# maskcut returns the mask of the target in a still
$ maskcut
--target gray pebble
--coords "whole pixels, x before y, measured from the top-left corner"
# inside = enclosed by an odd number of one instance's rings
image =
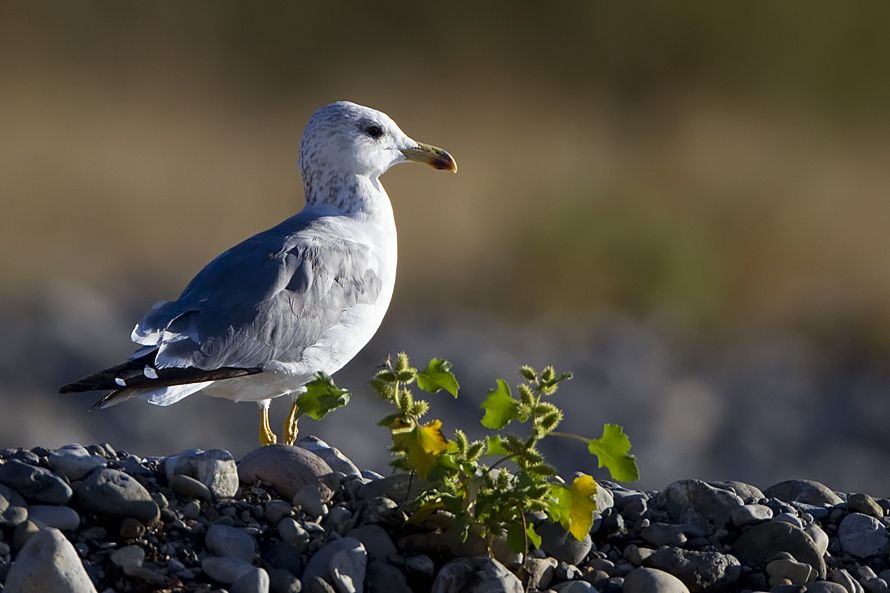
[[[370,524],[372,525],[366,525],[350,530],[346,535],[360,541],[368,552],[368,556],[371,561],[377,560],[395,562],[398,557],[398,553],[395,545],[387,532],[378,525]]]
[[[288,570],[276,568],[269,570],[270,589],[271,593],[301,593],[302,589],[301,581]]]
[[[641,530],[640,535],[646,542],[656,547],[665,546],[682,546],[688,539],[679,526],[663,523],[652,523]]]
[[[550,521],[546,521],[535,527],[537,532],[541,538],[542,542],[540,547],[549,555],[559,560],[570,564],[579,565],[592,548],[592,540],[589,534],[581,541],[577,540],[574,536],[559,524]]]
[[[25,497],[38,502],[53,504],[64,504],[72,497],[72,491],[68,484],[61,478],[45,468],[33,466],[18,460],[10,460],[0,466],[0,482],[14,489]]]
[[[88,510],[100,514],[121,517],[133,517],[145,523],[154,522],[159,516],[159,508],[145,488],[129,475],[117,470],[105,468],[100,468],[89,474],[77,487],[77,502]]]
[[[212,556],[207,556],[201,562],[201,568],[209,577],[218,582],[225,584],[233,584],[240,576],[254,569],[252,564],[236,558],[228,558]]]
[[[759,504],[748,504],[731,510],[730,516],[732,523],[737,527],[743,527],[766,521],[773,517],[773,511],[767,506]]]
[[[624,578],[623,585],[623,593],[689,593],[689,590],[684,583],[672,575],[660,570],[649,568],[638,568],[631,572]]]
[[[826,581],[816,581],[807,585],[806,593],[849,593],[847,589],[842,585],[834,582]]]
[[[98,467],[105,467],[107,463],[106,459],[99,455],[94,455],[81,445],[72,444],[50,452],[48,462],[53,471],[73,481],[80,480]]]
[[[295,494],[292,500],[294,506],[298,508],[311,517],[318,517],[328,515],[328,509],[325,503],[326,498],[318,484],[310,483],[301,488]]]
[[[310,535],[297,521],[290,517],[284,517],[277,523],[277,530],[282,541],[294,546],[299,551],[304,550],[309,543],[310,539]]]
[[[338,590],[349,590],[349,583],[356,584],[360,588],[365,576],[367,565],[367,552],[359,540],[349,537],[344,537],[328,543],[310,558],[301,577],[304,581],[309,580],[316,576],[328,579],[335,584]]]
[[[775,498],[787,502],[796,501],[818,506],[834,506],[843,502],[839,496],[822,483],[810,480],[804,480],[794,479],[780,482],[763,491],[766,497]]]
[[[239,471],[234,459],[228,451],[217,449],[203,451],[199,449],[191,449],[164,459],[163,466],[168,482],[176,475],[185,475],[194,479],[205,485],[212,495],[217,498],[229,498],[235,495],[239,486]]]
[[[205,538],[205,544],[209,550],[220,556],[239,559],[248,562],[252,561],[256,553],[256,541],[242,529],[213,523],[207,531]]]
[[[771,561],[767,564],[766,569],[767,574],[771,577],[770,584],[780,584],[779,581],[786,579],[792,584],[805,584],[815,577],[814,571],[810,565],[791,559],[779,559]]]
[[[238,473],[241,481],[250,483],[260,480],[272,485],[279,493],[288,498],[293,498],[296,493],[306,485],[315,484],[319,486],[323,502],[326,502],[339,487],[339,481],[328,464],[316,454],[301,448],[282,444],[277,444],[256,449],[247,454],[238,465]]]
[[[324,441],[312,435],[308,435],[299,439],[298,446],[314,453],[323,459],[333,470],[341,473],[347,477],[362,478],[361,472],[355,464],[338,449],[329,445]]]
[[[19,553],[17,559],[12,565],[6,578],[3,591],[7,593],[97,593],[76,551],[68,540],[58,529],[46,528],[33,536]]]
[[[244,573],[235,580],[230,589],[230,593],[269,593],[270,581],[269,574],[263,568],[254,568]]]
[[[68,531],[75,530],[79,527],[81,518],[75,510],[69,507],[63,506],[39,505],[31,505],[28,510],[28,518],[33,521],[40,527],[52,527],[64,531]]]
[[[484,593],[488,592],[509,593],[523,593],[524,589],[518,578],[497,561],[487,557],[472,557],[458,558],[447,563],[440,569],[433,583],[430,593]]]
[[[842,549],[849,554],[858,558],[865,558],[870,556],[883,554],[888,542],[888,531],[876,518],[860,513],[850,513],[843,519],[838,527],[838,538]]]
[[[204,484],[192,477],[182,474],[175,474],[170,480],[170,485],[174,492],[180,495],[197,498],[205,501],[209,501],[213,498],[210,489]]]
[[[266,520],[273,524],[277,524],[281,519],[290,515],[293,509],[293,505],[289,502],[277,499],[267,502],[264,512],[264,516]]]
[[[191,520],[196,520],[200,516],[201,508],[200,503],[196,500],[191,500],[183,507],[182,512],[184,517]]]
[[[576,580],[561,583],[553,587],[551,589],[557,593],[599,593],[593,585],[583,580]]]

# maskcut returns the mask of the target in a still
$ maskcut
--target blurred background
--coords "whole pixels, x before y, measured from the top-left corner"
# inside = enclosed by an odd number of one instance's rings
[[[399,225],[400,273],[391,310],[375,340],[335,378],[358,393],[349,408],[301,429],[330,441],[364,467],[386,471],[388,438],[374,423],[387,409],[371,397],[365,381],[388,353],[406,349],[419,364],[436,355],[453,360],[464,387],[459,401],[433,395],[434,411],[450,427],[475,425],[485,393],[499,376],[514,380],[520,362],[575,371],[556,401],[569,410],[564,429],[596,437],[604,421],[623,424],[633,441],[646,489],[682,478],[737,479],[763,486],[794,477],[822,480],[837,489],[887,495],[890,484],[890,310],[890,5],[883,3],[550,2],[418,3],[167,2],[3,2],[0,13],[0,447],[107,442],[142,455],[168,454],[187,447],[224,447],[240,456],[256,444],[257,407],[195,396],[166,410],[135,402],[88,414],[93,394],[59,396],[57,386],[128,356],[130,329],[154,301],[174,298],[194,273],[218,252],[300,210],[304,198],[294,160],[301,131],[314,108],[346,98],[387,111],[414,138],[448,148],[461,165],[456,177],[419,167],[399,167],[384,177]],[[579,469],[605,478],[581,446],[570,442],[546,449],[566,474]],[[278,423],[288,405],[280,400],[272,409]]]

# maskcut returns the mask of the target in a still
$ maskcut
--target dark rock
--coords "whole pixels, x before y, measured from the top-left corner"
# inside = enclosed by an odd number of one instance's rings
[[[850,495],[847,500],[847,505],[850,511],[860,513],[881,519],[884,515],[884,510],[877,502],[874,498],[866,494],[858,493]]]
[[[367,567],[367,572],[366,581],[368,585],[367,589],[368,593],[412,593],[411,588],[407,584],[405,575],[399,570],[387,562],[379,560],[372,560]]]
[[[235,558],[251,563],[256,553],[256,540],[242,529],[225,525],[213,524],[208,528],[205,538],[205,544],[210,551],[217,555],[230,558]]]
[[[269,575],[263,568],[254,568],[244,573],[239,577],[235,581],[230,589],[230,593],[269,593],[270,581]]]
[[[689,593],[688,589],[682,581],[670,574],[653,568],[638,568],[631,572],[624,578],[623,585],[623,593]]]
[[[701,551],[685,550],[675,547],[662,547],[652,554],[643,562],[644,566],[661,570],[676,576],[687,586],[692,593],[714,592],[731,590],[738,580],[741,574],[741,567],[739,562],[733,555],[726,555],[712,551]]]
[[[339,486],[339,480],[326,462],[314,453],[295,446],[277,444],[256,449],[247,454],[241,461],[238,467],[240,481],[250,483],[260,480],[271,485],[281,494],[289,499],[293,498],[295,494],[308,484],[318,484],[324,501],[328,501]]]
[[[72,490],[64,480],[47,469],[31,465],[18,460],[10,460],[0,465],[0,482],[12,488],[25,497],[38,502],[53,504],[64,504],[72,497]]]
[[[482,556],[474,557],[458,558],[447,563],[439,571],[433,583],[430,593],[523,593],[523,586],[517,577],[496,560]]]
[[[160,514],[158,506],[145,488],[129,475],[117,470],[100,468],[92,472],[81,482],[77,484],[77,503],[90,512],[122,518],[133,517],[145,523],[150,523],[157,520]]]
[[[752,527],[740,536],[733,545],[733,549],[737,557],[746,565],[765,567],[768,562],[781,552],[789,552],[796,560],[809,564],[820,578],[825,578],[826,570],[825,563],[813,539],[802,530],[787,523],[770,521]]]
[[[346,537],[329,542],[310,558],[301,578],[305,581],[310,580],[314,577],[321,577],[335,584],[336,588],[349,590],[350,585],[360,584],[364,581],[367,564],[367,553],[361,542],[354,538]]]
[[[717,488],[699,480],[680,480],[670,484],[656,497],[656,501],[670,516],[677,524],[690,523],[710,533],[724,526],[729,522],[732,510],[743,505],[742,499],[731,491]]]
[[[770,487],[764,492],[765,496],[778,499],[787,502],[795,501],[820,506],[828,505],[833,506],[844,502],[839,496],[823,484],[810,480],[799,480],[795,479],[780,482]]]
[[[578,565],[585,558],[592,548],[592,541],[589,534],[581,541],[577,540],[574,536],[559,524],[546,520],[535,528],[542,541],[540,548],[552,557],[570,564]],[[616,512],[615,516],[620,516]]]
[[[33,536],[19,553],[6,578],[3,591],[9,593],[96,593],[96,590],[88,576],[74,548],[61,532],[53,528],[46,528]]]

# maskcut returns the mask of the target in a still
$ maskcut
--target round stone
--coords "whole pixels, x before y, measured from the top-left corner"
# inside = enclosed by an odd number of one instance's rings
[[[205,538],[205,544],[207,548],[217,555],[230,558],[236,558],[248,562],[252,561],[256,553],[256,540],[240,528],[217,524],[213,524],[207,531]]]
[[[75,530],[79,527],[81,519],[79,515],[74,509],[64,506],[40,505],[31,505],[28,510],[28,518],[33,521],[40,527],[52,527],[64,531],[70,531]]]
[[[184,475],[192,478],[205,485],[212,495],[217,498],[230,498],[236,494],[239,484],[238,468],[232,455],[227,451],[219,449],[213,449],[205,451],[198,449],[191,449],[164,459],[164,471],[168,482],[176,475]]]
[[[209,488],[204,484],[196,479],[184,474],[175,474],[169,481],[170,485],[174,492],[180,495],[197,498],[209,502],[212,498],[212,494]]]
[[[3,589],[4,593],[97,593],[77,553],[72,545],[58,529],[46,528],[35,534],[20,551],[7,576]]]
[[[34,501],[50,504],[64,504],[72,497],[72,488],[61,478],[45,468],[34,466],[14,459],[0,465],[0,482],[14,489],[25,497]]]
[[[458,558],[447,563],[440,569],[433,583],[430,593],[484,593],[488,592],[511,593],[523,593],[523,586],[517,577],[496,560],[483,556]]]
[[[91,454],[86,448],[78,444],[72,444],[50,452],[48,462],[53,471],[64,476],[72,481],[80,480],[96,468],[105,467],[107,462],[103,456]]]
[[[158,519],[160,512],[157,504],[151,497],[147,490],[137,481],[126,473],[112,469],[96,469],[77,485],[77,502],[86,509],[97,514],[119,517],[132,517],[148,524]]]
[[[766,497],[778,499],[787,502],[799,502],[821,506],[833,506],[844,502],[838,495],[822,483],[810,480],[799,480],[795,479],[777,483],[764,491]]]
[[[689,593],[689,590],[684,583],[677,578],[670,574],[660,570],[649,568],[637,568],[629,573],[624,579],[623,584],[623,593]]]
[[[201,568],[209,577],[218,582],[225,584],[231,584],[244,574],[254,569],[252,564],[236,558],[227,558],[212,556],[207,556],[201,562]]]
[[[293,498],[295,494],[307,485],[312,484],[317,485],[324,501],[328,501],[339,486],[339,480],[329,465],[317,455],[304,449],[289,445],[277,444],[256,449],[247,454],[238,465],[238,473],[241,481],[251,483],[260,480],[271,485],[281,494],[289,499]]]
[[[842,550],[856,558],[866,558],[870,556],[883,555],[888,542],[888,531],[875,517],[859,513],[850,513],[843,519],[838,527],[838,537]]]

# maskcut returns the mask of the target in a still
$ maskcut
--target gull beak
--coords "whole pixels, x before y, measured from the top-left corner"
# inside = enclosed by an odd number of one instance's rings
[[[426,164],[438,170],[448,170],[454,173],[457,173],[457,164],[453,157],[445,150],[437,147],[421,143],[417,143],[416,147],[405,149],[401,149],[401,153],[405,156],[407,160]]]

